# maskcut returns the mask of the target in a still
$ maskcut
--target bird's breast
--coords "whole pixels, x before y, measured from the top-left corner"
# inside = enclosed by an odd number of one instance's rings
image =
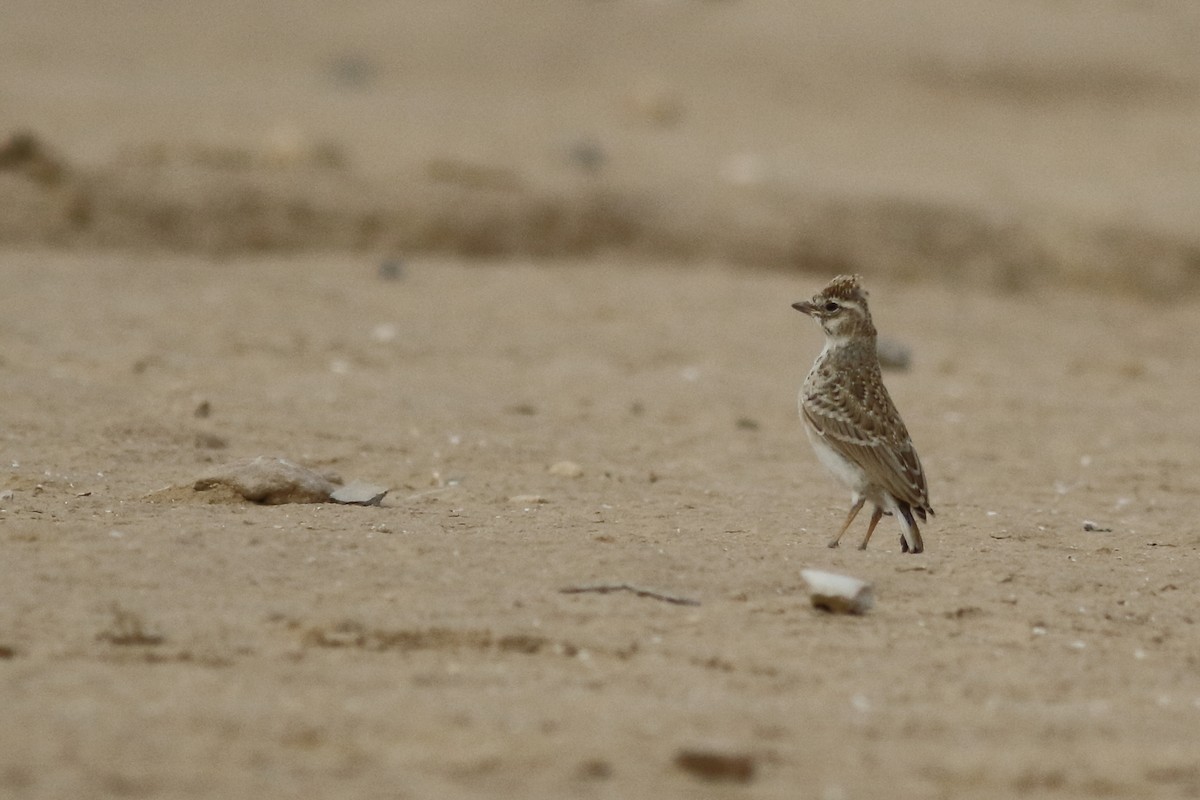
[[[870,482],[866,473],[863,469],[842,455],[805,420],[805,429],[811,444],[821,464],[843,485],[855,492],[862,492],[866,490]]]

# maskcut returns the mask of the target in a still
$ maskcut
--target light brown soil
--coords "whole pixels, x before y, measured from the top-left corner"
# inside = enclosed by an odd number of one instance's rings
[[[0,797],[954,797],[1188,797],[1200,795],[1199,529],[1194,521],[1200,434],[1194,279],[1183,209],[1200,207],[1185,178],[1200,170],[1180,144],[1194,136],[1196,56],[1171,45],[1197,29],[1189,6],[1104,5],[1085,27],[1060,4],[1013,4],[984,26],[973,4],[912,4],[913,27],[837,3],[816,31],[784,3],[520,3],[503,16],[471,3],[374,5],[211,3],[225,14],[195,21],[176,3],[103,14],[97,4],[22,4],[0,30],[0,103],[34,135],[58,173],[28,155],[0,170],[6,214],[0,251]],[[865,272],[878,327],[913,351],[912,368],[885,376],[923,457],[935,509],[921,557],[900,555],[895,521],[885,520],[869,550],[825,548],[849,501],[811,455],[794,408],[795,392],[820,344],[819,330],[789,307],[842,268]],[[254,504],[189,488],[217,465],[255,455],[282,455],[322,471],[392,487],[381,508]],[[999,196],[959,169],[980,152],[979,168],[1052,217],[1078,259],[1023,260],[1031,216],[972,241],[980,259],[964,265],[956,236],[929,239],[914,207],[984,220]],[[622,210],[581,239],[493,213],[570,206],[595,179]],[[812,610],[799,575],[811,566],[872,580],[878,605],[862,618]],[[720,164],[755,170],[738,152],[769,152],[768,163],[800,164],[780,142],[795,125],[821,165],[801,181],[785,169],[752,192],[721,177]],[[600,129],[613,176],[562,178],[549,163],[555,146]],[[791,202],[858,221],[832,232],[793,221],[795,250],[777,249]],[[277,120],[292,113],[306,143],[334,140],[336,148],[262,146]],[[1123,121],[1091,126],[1091,157],[1055,137],[1064,124]],[[376,211],[381,222],[363,242],[345,238],[344,217]],[[562,592],[621,583],[698,605],[629,593]],[[178,202],[164,229],[146,221],[157,200]],[[654,25],[678,33],[655,62]],[[1151,26],[1155,42],[1125,39],[1132,22]],[[1051,55],[1113,69],[1057,69]],[[386,185],[394,175],[423,176],[412,191]],[[1132,140],[1149,144],[1122,163],[1111,157]],[[230,185],[263,202],[229,206]],[[298,197],[317,213],[279,216]],[[1158,196],[1173,163],[1184,178]]]

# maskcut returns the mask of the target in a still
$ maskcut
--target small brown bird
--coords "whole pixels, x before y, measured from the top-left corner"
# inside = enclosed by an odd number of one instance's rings
[[[807,375],[799,395],[799,409],[809,438],[821,463],[853,493],[852,505],[844,524],[828,545],[835,548],[867,500],[875,507],[861,549],[865,549],[882,515],[894,514],[902,525],[901,551],[921,554],[925,548],[914,514],[923,522],[934,513],[930,505],[924,472],[907,430],[882,381],[877,350],[877,334],[868,309],[866,292],[862,289],[859,276],[838,276],[810,300],[794,303],[792,307],[816,320],[826,335],[824,347]]]

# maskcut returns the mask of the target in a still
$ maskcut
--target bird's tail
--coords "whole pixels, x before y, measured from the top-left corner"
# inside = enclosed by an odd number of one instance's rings
[[[903,530],[901,536],[901,546],[902,552],[916,554],[922,553],[924,549],[922,537],[918,526],[913,514],[913,508],[907,503],[901,502],[897,503]]]

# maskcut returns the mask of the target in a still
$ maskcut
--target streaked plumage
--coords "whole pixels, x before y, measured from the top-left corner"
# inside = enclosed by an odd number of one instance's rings
[[[826,342],[800,390],[799,407],[809,438],[822,464],[853,492],[852,507],[840,531],[828,545],[834,548],[867,500],[875,508],[860,549],[865,549],[882,515],[894,514],[902,525],[901,551],[919,553],[925,548],[914,515],[924,521],[932,514],[924,472],[907,430],[882,381],[876,346],[876,332],[868,309],[866,292],[862,289],[859,276],[838,276],[810,301],[793,303],[793,307],[815,319],[825,332]]]

